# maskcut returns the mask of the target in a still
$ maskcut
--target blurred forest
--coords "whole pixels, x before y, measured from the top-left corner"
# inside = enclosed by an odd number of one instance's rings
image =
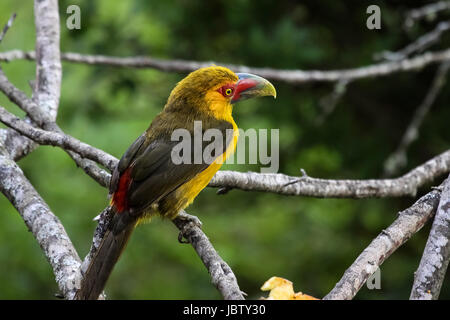
[[[268,0],[208,1],[192,0],[156,1],[60,0],[61,30],[61,51],[122,56],[148,55],[156,58],[208,61],[285,69],[322,70],[350,68],[374,64],[374,54],[387,50],[397,51],[435,26],[426,20],[417,23],[410,29],[403,29],[405,11],[423,5],[424,1],[373,1],[345,0],[276,1]],[[216,189],[206,188],[187,211],[202,219],[204,230],[219,253],[234,271],[242,290],[252,299],[267,295],[259,290],[265,281],[274,275],[293,280],[295,289],[321,298],[331,290],[347,268],[378,233],[392,222],[399,211],[412,205],[414,198],[349,200],[290,197],[273,194],[234,190],[225,195],[216,195]],[[384,161],[396,148],[415,110],[427,93],[438,65],[430,65],[422,70],[351,82],[333,112],[325,116],[321,101],[333,91],[334,83],[312,83],[293,85],[273,81],[278,91],[277,100],[259,99],[238,104],[233,111],[240,128],[280,128],[280,172],[299,176],[301,167],[312,177],[365,179],[382,177]],[[185,74],[167,73],[149,69],[136,69],[93,66],[63,62],[63,79],[60,107],[57,122],[66,133],[119,157],[162,108],[172,88]],[[156,219],[152,223],[138,228],[108,282],[106,291],[111,299],[221,299],[205,268],[191,246],[178,244],[178,230],[168,221]],[[91,220],[107,205],[107,192],[75,165],[65,152],[57,148],[42,146],[19,162],[26,175],[62,222],[82,258],[88,252],[96,223]],[[12,205],[0,195],[0,299],[54,299],[58,289],[51,268],[37,243]],[[383,263],[381,270],[381,290],[369,290],[365,285],[356,299],[407,299],[428,234],[429,224]],[[450,84],[446,83],[421,128],[419,137],[408,150],[408,164],[401,174],[450,148]],[[4,24],[14,11],[18,17],[0,46],[0,52],[15,49],[34,50],[35,34],[32,0],[1,0],[0,5],[0,25]],[[32,91],[27,81],[35,78],[34,62],[16,60],[1,65],[9,79],[28,94]],[[66,9],[71,3],[81,7],[81,30],[69,30],[65,27]],[[366,9],[369,4],[381,6],[382,30],[368,30]],[[258,165],[227,165],[222,169],[259,171]],[[0,94],[0,104],[19,115],[24,114]],[[441,299],[450,299],[450,282],[445,280],[441,293]],[[448,34],[431,49],[444,49],[450,44]]]

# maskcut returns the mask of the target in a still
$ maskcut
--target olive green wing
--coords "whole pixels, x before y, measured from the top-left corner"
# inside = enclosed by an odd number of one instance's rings
[[[215,129],[222,134],[221,139],[211,139],[211,141],[202,141],[200,149],[194,145],[195,139],[191,136],[190,142],[184,141],[172,141],[170,137],[163,136],[156,139],[147,144],[147,145],[138,138],[134,144],[129,148],[122,158],[117,168],[119,174],[124,172],[127,168],[131,169],[130,174],[131,182],[127,194],[127,202],[132,211],[139,212],[156,202],[188,181],[207,168],[214,160],[224,152],[232,139],[232,135],[227,134],[227,129],[233,129],[230,122],[219,120],[213,122],[209,121],[209,129]],[[175,159],[174,150],[180,147],[180,143],[184,143],[183,152],[189,152],[189,157],[182,158],[191,160],[179,163],[179,159]],[[203,155],[204,148],[220,150],[219,154],[214,154],[212,158],[204,160]],[[206,130],[205,128],[202,133],[204,134]]]

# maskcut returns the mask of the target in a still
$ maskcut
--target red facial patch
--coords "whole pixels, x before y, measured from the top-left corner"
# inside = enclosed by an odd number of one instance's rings
[[[227,84],[216,90],[220,93],[226,98],[228,98],[232,97],[235,91],[235,87],[237,87],[233,84]]]
[[[131,175],[130,177],[131,168],[127,168],[120,177],[118,184],[117,190],[116,191],[113,195],[112,202],[113,204],[116,208],[119,213],[124,211],[128,209],[127,196],[128,189],[131,182]]]

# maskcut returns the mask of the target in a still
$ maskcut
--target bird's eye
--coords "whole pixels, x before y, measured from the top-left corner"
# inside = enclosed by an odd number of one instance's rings
[[[230,85],[226,85],[217,90],[220,93],[225,97],[228,98],[232,96],[233,96],[234,92],[234,87]]]

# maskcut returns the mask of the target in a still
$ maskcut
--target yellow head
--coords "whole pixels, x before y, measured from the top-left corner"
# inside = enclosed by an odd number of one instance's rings
[[[231,117],[232,104],[249,98],[261,96],[272,96],[276,97],[276,91],[273,85],[265,79],[258,76],[246,73],[238,73],[236,74],[227,68],[218,66],[213,66],[199,69],[191,73],[177,84],[170,94],[166,108],[167,111],[173,111],[188,108],[195,112],[206,112],[212,114],[217,118],[224,119]]]

